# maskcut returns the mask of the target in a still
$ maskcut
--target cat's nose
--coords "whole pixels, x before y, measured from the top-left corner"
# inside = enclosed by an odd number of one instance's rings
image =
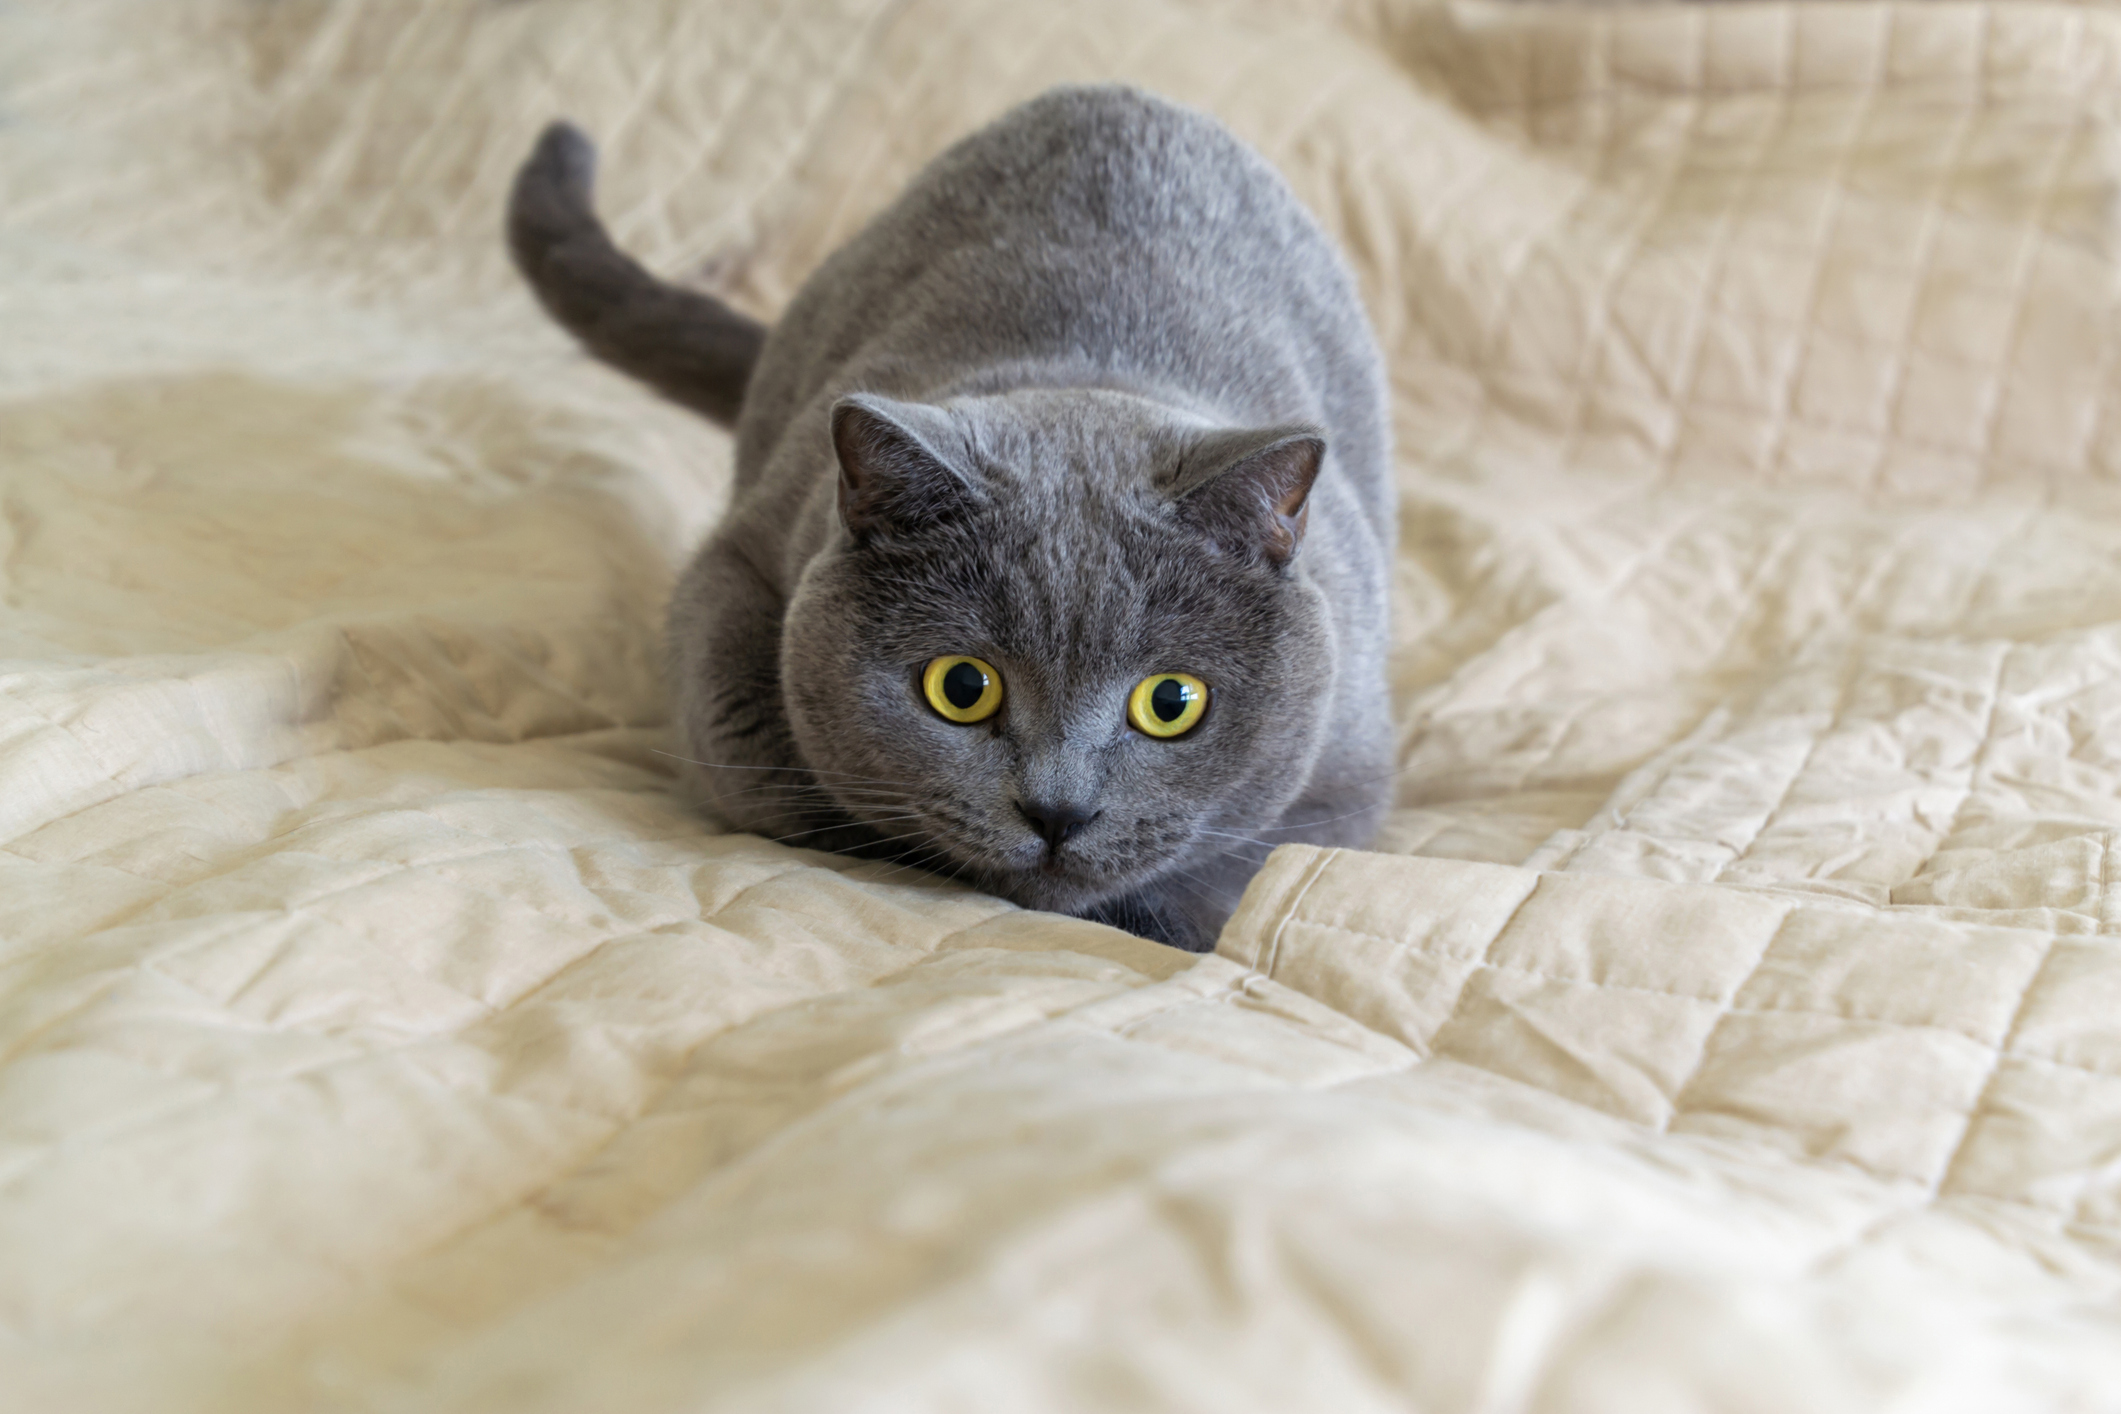
[[[1045,840],[1050,849],[1056,850],[1102,813],[1071,805],[1019,801],[1016,808]]]

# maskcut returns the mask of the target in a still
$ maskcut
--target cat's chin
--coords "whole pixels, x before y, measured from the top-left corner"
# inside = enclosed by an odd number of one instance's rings
[[[1028,868],[990,868],[982,877],[984,887],[1026,908],[1082,916],[1116,896],[1132,888],[1130,881],[1079,870],[1057,870],[1045,865]]]
[[[1098,918],[1110,902],[1131,895],[1148,881],[1129,870],[1125,876],[1087,871],[1055,871],[1049,867],[996,871],[982,881],[986,889],[1016,904],[1054,914],[1068,914],[1074,918]]]

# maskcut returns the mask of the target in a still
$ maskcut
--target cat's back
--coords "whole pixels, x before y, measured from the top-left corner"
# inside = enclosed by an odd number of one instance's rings
[[[1318,421],[1327,425],[1346,461],[1382,465],[1382,377],[1373,342],[1345,268],[1329,242],[1274,168],[1210,117],[1130,87],[1101,85],[1052,89],[957,143],[924,169],[901,196],[811,277],[772,333],[746,399],[739,474],[756,470],[792,417],[819,398],[852,385],[920,399],[983,369],[1061,361],[1088,363],[1181,393],[1250,421]]]
[[[1212,241],[1272,245],[1273,238],[1309,224],[1273,168],[1209,116],[1123,85],[1059,87],[1014,109],[946,152],[909,189],[903,202],[908,236],[948,244],[1031,228],[1053,243],[1081,247],[1112,242],[1156,242],[1179,234]]]

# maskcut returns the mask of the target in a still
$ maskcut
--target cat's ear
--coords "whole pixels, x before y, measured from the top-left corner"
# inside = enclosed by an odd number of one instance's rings
[[[948,416],[935,408],[858,393],[841,399],[831,410],[831,438],[839,466],[838,506],[843,523],[857,541],[895,529],[910,529],[963,514],[977,504],[976,494],[940,451],[957,440]]]
[[[1277,568],[1287,565],[1298,549],[1306,527],[1308,498],[1322,465],[1326,447],[1322,432],[1310,426],[1221,431],[1203,437],[1187,449],[1172,487],[1178,514],[1222,552],[1255,558]]]

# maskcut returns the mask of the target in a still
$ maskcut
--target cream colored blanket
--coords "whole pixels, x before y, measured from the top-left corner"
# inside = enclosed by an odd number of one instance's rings
[[[0,1401],[5,1414],[502,1411],[1998,1411],[2121,1410],[2121,207],[2121,16],[2041,3],[1582,9],[1400,0],[534,0],[32,0],[0,7]],[[585,361],[531,309],[499,254],[499,201],[537,126],[564,111],[605,142],[604,210],[627,244],[764,314],[948,139],[1055,81],[1129,79],[1216,111],[1281,167],[1351,255],[1394,371],[1404,506],[1397,615],[1404,805],[1375,854],[1280,851],[1205,960],[890,870],[711,831],[673,799],[658,668],[659,599],[724,492],[727,440]]]

